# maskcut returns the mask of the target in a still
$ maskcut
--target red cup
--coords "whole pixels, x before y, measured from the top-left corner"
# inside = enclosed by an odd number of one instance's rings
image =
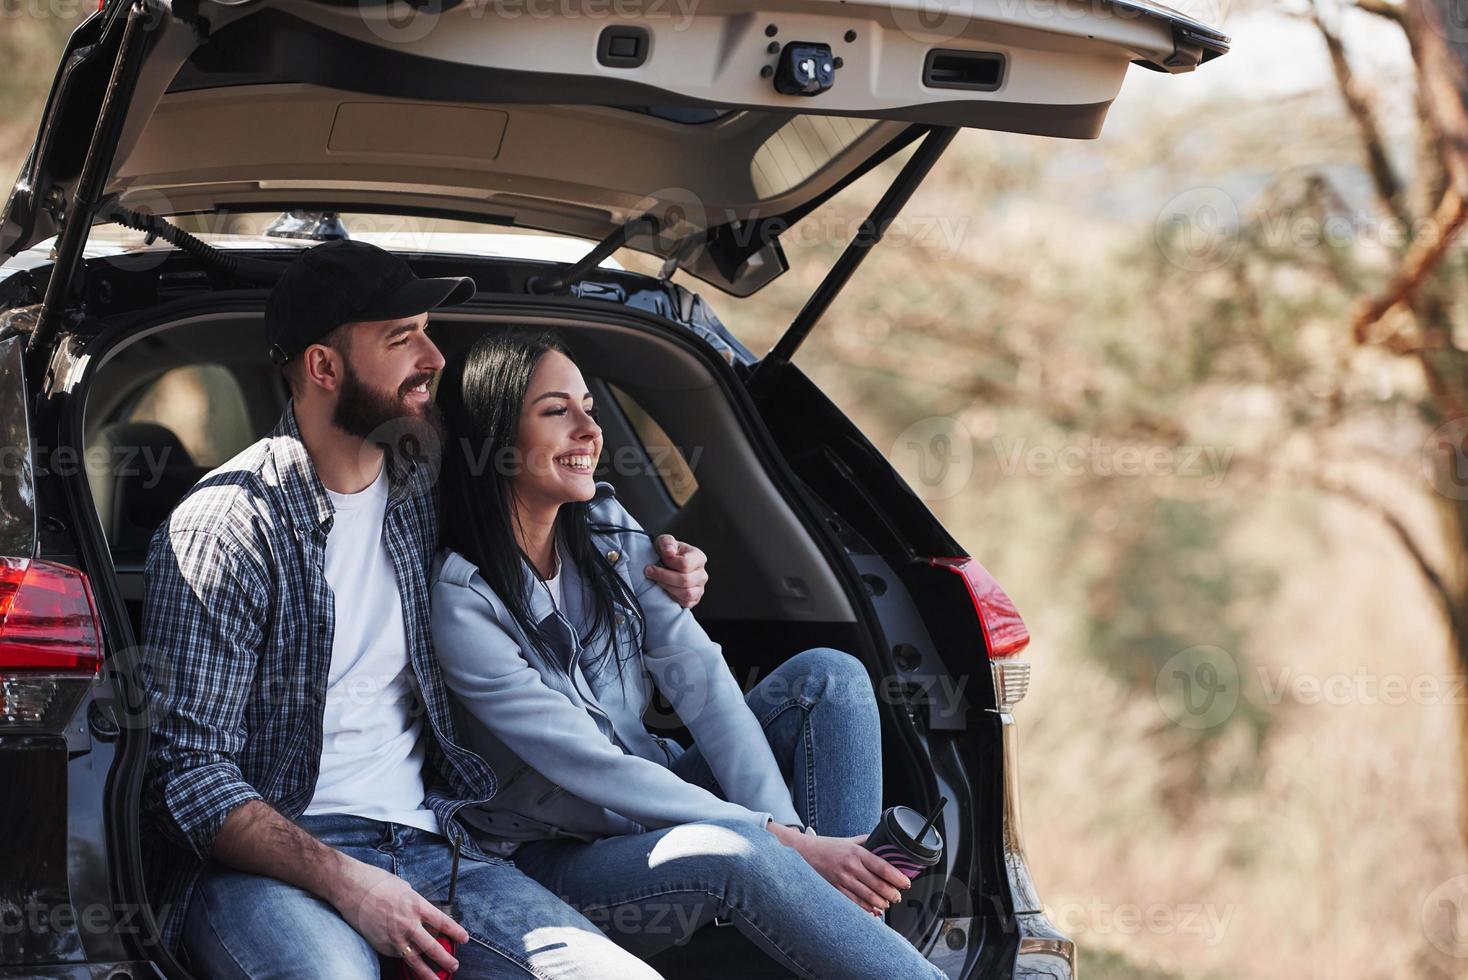
[[[436,934],[433,938],[444,949],[452,955],[457,956],[457,945],[448,935]],[[400,980],[415,980],[415,976],[405,960],[400,964],[399,973]],[[449,980],[451,973],[446,970],[434,968],[434,975],[437,980]],[[441,911],[453,918],[452,906],[446,903],[433,903]]]

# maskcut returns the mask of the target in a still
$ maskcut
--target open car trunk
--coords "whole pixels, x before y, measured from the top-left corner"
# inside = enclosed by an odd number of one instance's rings
[[[723,649],[735,677],[748,689],[786,658],[810,646],[835,646],[861,658],[882,693],[884,784],[888,801],[930,807],[943,794],[953,801],[940,826],[953,842],[943,874],[926,875],[888,920],[958,977],[996,947],[983,945],[991,934],[1004,947],[1001,910],[1014,908],[1001,868],[985,861],[1003,820],[997,792],[976,792],[967,758],[996,751],[985,707],[993,704],[981,657],[950,665],[920,610],[951,585],[940,572],[918,584],[922,603],[908,592],[914,557],[909,552],[882,554],[859,530],[871,521],[872,496],[849,523],[791,469],[730,365],[709,345],[666,320],[579,300],[499,297],[434,314],[431,333],[447,358],[462,352],[480,332],[505,324],[531,322],[559,328],[576,352],[600,405],[605,446],[598,478],[614,482],[619,497],[650,532],[670,531],[717,556],[717,580],[695,615]],[[74,390],[84,406],[84,447],[112,462],[89,473],[89,486],[116,576],[96,587],[120,593],[134,632],[140,628],[143,562],[150,533],[204,469],[269,431],[287,395],[274,368],[262,363],[263,295],[178,303],[114,323],[88,345],[95,355]],[[774,964],[733,930],[709,927],[685,948],[671,949],[654,962],[669,978],[782,976]],[[669,705],[658,703],[652,723],[687,739]],[[930,517],[926,535],[937,548],[946,536]],[[193,400],[170,406],[170,399],[192,386]],[[869,490],[879,499],[885,491],[875,480]]]
[[[601,0],[572,0],[528,14],[515,1],[446,3],[415,14],[399,3],[254,0],[178,0],[169,9],[154,0],[112,0],[72,38],[31,156],[7,207],[0,248],[11,255],[57,233],[69,216],[89,225],[110,202],[158,215],[300,207],[457,216],[601,239],[637,215],[656,215],[659,228],[629,243],[729,292],[747,296],[786,269],[778,234],[844,185],[912,139],[915,127],[967,127],[1075,138],[1096,137],[1130,64],[1179,73],[1227,50],[1226,36],[1149,0],[1064,0],[1038,5],[967,2],[934,10],[926,0],[784,0],[756,9],[735,0],[707,0],[675,9],[655,0],[609,17]],[[807,68],[823,77],[793,95],[791,73]]]

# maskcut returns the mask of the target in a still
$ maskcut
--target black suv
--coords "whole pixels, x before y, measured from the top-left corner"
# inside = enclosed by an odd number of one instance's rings
[[[604,409],[606,477],[643,525],[699,544],[715,559],[715,585],[696,613],[746,687],[792,653],[820,643],[855,652],[868,667],[882,702],[884,777],[888,800],[926,809],[943,797],[944,863],[922,878],[889,920],[953,978],[1072,977],[1074,946],[1047,923],[1021,847],[1011,709],[1027,689],[1026,628],[1006,595],[844,415],[790,362],[793,354],[960,127],[1094,138],[1130,64],[1180,73],[1227,51],[1227,37],[1151,0],[1100,0],[933,10],[921,0],[779,0],[761,11],[727,0],[674,9],[658,0],[608,7],[596,0],[413,3],[366,0],[107,0],[71,36],[31,151],[0,223],[0,428],[0,787],[0,977],[187,977],[161,947],[139,869],[139,785],[149,735],[134,676],[146,541],[188,486],[274,425],[287,395],[263,343],[262,311],[271,283],[299,248],[345,234],[398,250],[422,276],[472,275],[479,290],[472,303],[433,315],[433,337],[451,358],[483,330],[508,321],[556,324],[574,346]],[[906,149],[906,164],[778,345],[758,358],[728,332],[702,298],[671,279],[679,271],[741,298],[786,271],[779,236],[856,178]],[[770,966],[731,930],[707,929],[654,964],[667,975],[749,977]],[[659,257],[660,275],[630,274],[609,259],[621,247]]]

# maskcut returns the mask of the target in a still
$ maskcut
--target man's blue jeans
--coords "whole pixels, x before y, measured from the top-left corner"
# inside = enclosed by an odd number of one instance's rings
[[[252,980],[352,980],[379,977],[379,955],[327,902],[277,879],[238,872],[215,865],[206,872],[189,906],[183,940],[195,972],[207,977]],[[655,971],[607,939],[590,921],[503,859],[481,860],[462,855],[456,899],[458,921],[471,936],[457,951],[459,978],[533,978],[545,980],[661,980]],[[398,875],[429,901],[446,901],[452,850],[446,838],[415,828],[355,816],[331,814],[301,817],[299,823],[325,843],[357,859]]]
[[[693,930],[717,918],[729,921],[779,964],[801,977],[943,980],[944,975],[900,935],[829,884],[799,854],[752,821],[717,820],[586,842],[561,838],[524,844],[514,853],[515,864],[587,916],[627,949],[645,957],[686,940]],[[872,831],[881,813],[881,736],[875,698],[864,667],[853,656],[822,647],[803,652],[777,668],[746,696],[790,784],[797,812],[823,836],[856,836]],[[685,779],[720,794],[717,782],[696,746],[675,759],[672,769]]]

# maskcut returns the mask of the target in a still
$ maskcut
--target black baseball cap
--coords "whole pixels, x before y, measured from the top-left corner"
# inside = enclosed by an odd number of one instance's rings
[[[289,264],[269,295],[265,315],[270,358],[281,366],[340,325],[350,322],[398,319],[415,316],[441,306],[455,305],[471,298],[477,289],[470,277],[418,278],[404,259],[376,245],[342,238],[311,247]]]

